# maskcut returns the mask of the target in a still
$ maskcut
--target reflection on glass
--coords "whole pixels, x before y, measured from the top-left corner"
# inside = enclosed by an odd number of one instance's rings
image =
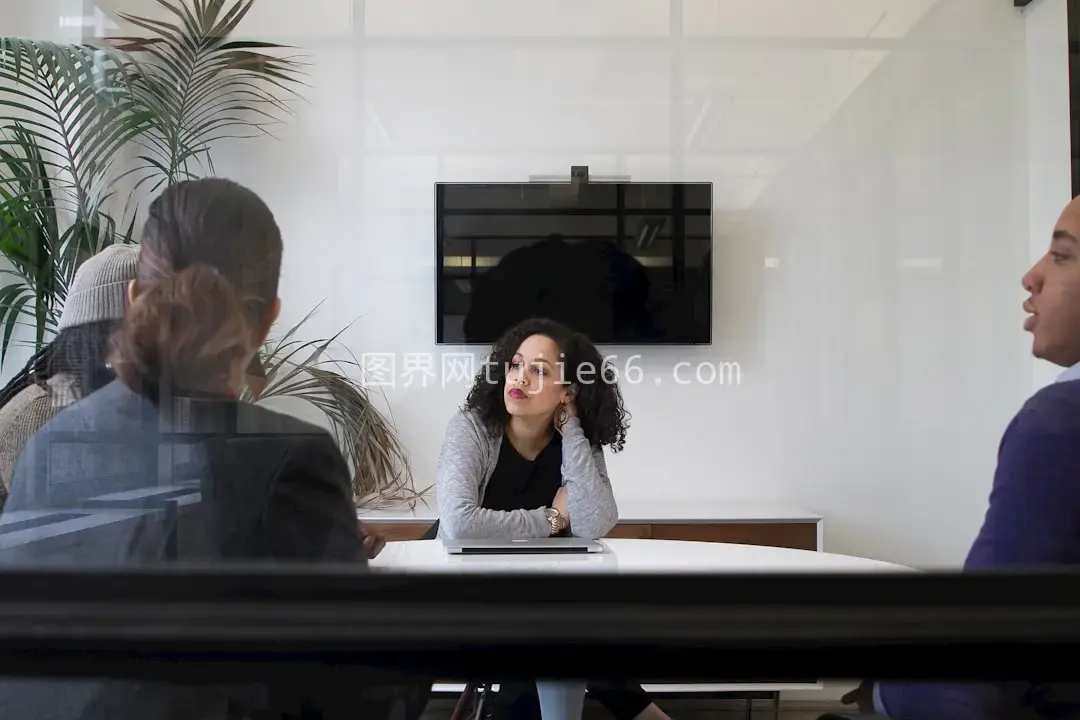
[[[708,343],[711,337],[711,304],[712,187],[709,183],[664,184],[587,182],[579,186],[568,183],[440,184],[436,186],[436,232],[439,239],[438,311],[440,343],[491,343],[516,323],[535,317],[551,318],[587,335],[593,342],[609,344],[663,343],[676,344]]]
[[[283,246],[280,231],[269,208],[253,192],[233,182],[214,178],[173,184],[151,203],[139,250],[112,247],[83,264],[70,288],[58,339],[44,351],[0,410],[15,417],[14,426],[40,425],[18,452],[0,525],[0,564],[10,567],[112,568],[182,563],[341,563],[359,573],[366,570],[368,552],[358,527],[348,468],[333,438],[325,430],[238,399],[241,388],[262,368],[254,360],[281,308],[277,296]],[[220,718],[297,717],[310,712],[322,717],[416,718],[424,707],[431,679],[370,682],[346,670],[317,678],[277,678],[251,684],[208,686],[101,681],[51,682],[14,680],[0,684],[0,713],[5,717],[64,718]],[[74,328],[114,322],[112,332],[80,334]],[[73,331],[84,343],[69,342]]]

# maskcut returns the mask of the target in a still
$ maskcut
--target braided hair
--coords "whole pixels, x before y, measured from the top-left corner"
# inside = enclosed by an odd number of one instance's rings
[[[106,320],[74,326],[64,329],[49,343],[35,353],[26,364],[0,391],[0,408],[26,388],[36,384],[42,386],[51,378],[60,374],[67,374],[73,377],[80,397],[85,397],[115,379],[115,373],[108,367],[107,360],[110,337],[119,326],[121,321]]]
[[[25,388],[43,381],[47,376],[47,371],[53,355],[55,351],[54,344],[50,342],[37,351],[24,366],[0,391],[0,408],[5,405]]]

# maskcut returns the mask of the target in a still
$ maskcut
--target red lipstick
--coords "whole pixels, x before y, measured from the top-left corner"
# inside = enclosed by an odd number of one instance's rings
[[[514,388],[509,392],[509,396],[514,399],[519,400],[523,400],[527,398],[526,394],[520,389]]]

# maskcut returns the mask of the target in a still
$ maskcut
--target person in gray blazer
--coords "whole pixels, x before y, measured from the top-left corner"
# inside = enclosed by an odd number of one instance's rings
[[[619,390],[616,370],[586,336],[550,319],[529,319],[509,329],[495,344],[460,411],[449,421],[437,466],[436,487],[439,512],[438,536],[453,538],[499,539],[536,538],[565,535],[596,539],[607,535],[618,521],[618,511],[604,456],[605,446],[618,453],[624,446],[629,418]],[[538,681],[534,688],[501,682],[500,704],[508,709],[506,716],[526,717],[535,709],[546,720],[575,720],[580,717],[586,689],[619,720],[669,720],[637,682],[569,683]]]
[[[73,508],[102,521],[76,543],[33,541],[3,546],[0,562],[11,565],[75,564],[100,567],[177,562],[300,562],[345,563],[364,572],[369,555],[353,502],[350,471],[333,438],[321,428],[237,399],[246,373],[279,312],[278,285],[283,249],[281,234],[270,210],[255,193],[233,182],[217,178],[181,182],[166,189],[149,207],[128,307],[108,357],[118,379],[59,413],[31,438],[18,459],[4,515]],[[26,680],[0,682],[0,717],[66,720],[117,718],[192,720],[260,717],[417,718],[422,710],[423,688],[407,684],[372,687],[343,671],[330,669],[316,681],[276,681],[240,687],[188,687],[162,682]]]
[[[601,538],[617,524],[618,512],[602,449],[608,445],[616,452],[623,449],[628,423],[614,369],[585,336],[549,319],[531,319],[511,328],[495,345],[476,378],[462,409],[450,420],[437,464],[436,485],[441,537],[491,539],[540,538],[568,533],[578,537]]]

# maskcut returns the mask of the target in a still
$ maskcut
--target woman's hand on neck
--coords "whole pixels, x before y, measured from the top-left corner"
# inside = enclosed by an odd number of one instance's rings
[[[534,417],[511,416],[506,428],[506,436],[520,455],[530,460],[535,459],[551,440],[554,434],[553,417],[545,415]]]

